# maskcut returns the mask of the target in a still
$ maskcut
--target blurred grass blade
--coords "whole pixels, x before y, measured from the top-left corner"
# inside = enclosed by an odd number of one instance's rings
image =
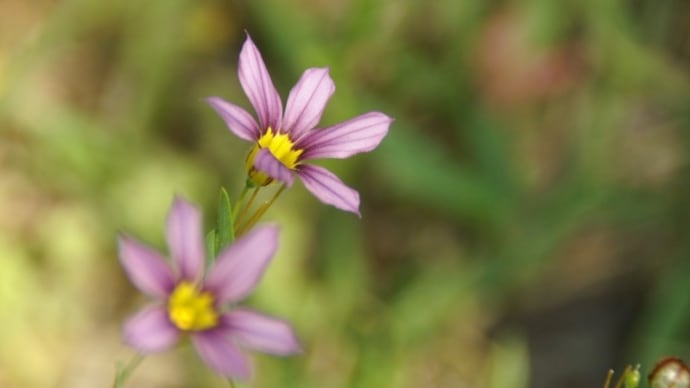
[[[420,138],[414,135],[415,130],[399,125],[396,134],[387,139],[373,157],[377,160],[376,164],[381,170],[380,174],[386,178],[385,184],[391,188],[390,192],[394,195],[423,204],[458,219],[469,218],[484,223],[501,223],[509,212],[510,201],[503,192],[487,183],[484,178],[457,162],[441,147],[430,139]]]

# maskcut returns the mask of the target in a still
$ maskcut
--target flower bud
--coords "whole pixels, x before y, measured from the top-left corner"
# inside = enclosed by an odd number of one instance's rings
[[[638,388],[640,380],[639,365],[638,365],[633,369],[629,366],[626,371],[624,378],[624,388]]]

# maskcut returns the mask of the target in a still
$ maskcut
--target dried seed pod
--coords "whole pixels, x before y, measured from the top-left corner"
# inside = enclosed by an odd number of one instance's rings
[[[668,357],[659,361],[648,377],[651,388],[690,388],[690,370],[687,366],[681,359],[673,357]]]

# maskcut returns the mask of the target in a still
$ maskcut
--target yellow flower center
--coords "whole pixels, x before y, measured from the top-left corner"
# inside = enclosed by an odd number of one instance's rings
[[[180,282],[176,287],[170,296],[168,302],[168,314],[171,321],[181,330],[194,331],[198,331],[208,329],[217,325],[218,321],[218,313],[214,307],[214,298],[209,292],[200,292],[193,284],[186,282]]]
[[[283,133],[273,132],[272,128],[269,127],[265,134],[262,135],[250,152],[247,158],[246,163],[249,179],[258,186],[264,186],[272,183],[272,178],[262,172],[258,171],[254,168],[254,160],[260,149],[267,148],[275,158],[279,160],[284,166],[292,170],[296,168],[299,156],[303,153],[303,150],[298,150],[294,149],[294,144],[288,135]]]

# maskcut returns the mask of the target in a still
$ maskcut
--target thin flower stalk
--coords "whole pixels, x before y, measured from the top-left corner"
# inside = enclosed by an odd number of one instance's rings
[[[282,185],[275,193],[270,200],[266,201],[260,205],[254,213],[245,223],[241,225],[238,223],[235,232],[236,235],[240,235],[249,230],[257,223],[266,212],[275,202],[278,198],[286,189],[286,185]]]

